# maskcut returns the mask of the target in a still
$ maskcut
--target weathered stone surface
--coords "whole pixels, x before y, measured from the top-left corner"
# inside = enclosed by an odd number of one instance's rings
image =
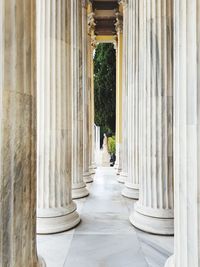
[[[35,45],[35,0],[26,1],[2,0],[0,3],[0,152],[0,252],[0,266],[5,267],[21,267],[25,266],[36,267],[42,266],[42,262],[39,262],[36,252],[36,148],[36,108],[35,110],[36,96],[35,61],[36,60]]]

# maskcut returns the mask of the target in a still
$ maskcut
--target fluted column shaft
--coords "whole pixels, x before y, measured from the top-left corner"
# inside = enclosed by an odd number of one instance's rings
[[[73,140],[72,159],[72,196],[74,199],[84,197],[88,195],[89,193],[83,180],[83,110],[83,83],[82,76],[83,78],[82,67],[83,60],[82,55],[83,55],[82,30],[82,2],[79,0],[72,0],[71,2],[72,36],[72,71],[73,75],[72,77],[73,99],[72,103],[73,107],[73,115],[72,136]]]
[[[87,5],[87,1],[82,1],[83,5],[82,20],[82,26],[83,30],[82,32],[83,52],[83,78],[82,76],[83,82],[83,100],[84,104],[83,113],[83,173],[84,181],[87,182],[93,181],[90,176],[89,169],[89,90],[88,81],[89,83],[88,74],[88,44],[88,26]]]
[[[158,234],[164,234],[168,235],[173,234],[173,173],[173,137],[172,133],[173,115],[173,105],[172,76],[173,59],[172,46],[173,42],[172,25],[172,0],[156,0],[150,1],[140,1],[140,17],[142,21],[140,23],[140,46],[142,57],[141,67],[140,71],[141,73],[139,89],[140,93],[139,98],[140,105],[139,118],[139,134],[141,137],[139,151],[139,170],[140,188],[139,201],[135,206],[135,212],[131,215],[130,220],[134,225],[142,230]]]
[[[200,197],[200,171],[199,167],[200,151],[199,145],[200,141],[200,66],[199,58],[200,54],[200,6],[198,0],[191,1],[187,0],[176,0],[174,4],[174,33],[175,43],[174,52],[175,58],[174,81],[174,90],[175,94],[174,105],[174,168],[175,190],[175,256],[169,260],[166,266],[184,267],[188,267],[192,266],[196,267],[200,267],[200,205],[199,201]]]
[[[115,167],[117,171],[117,175],[121,174],[122,168],[122,75],[123,55],[123,20],[122,9],[122,5],[120,5],[120,10],[118,11],[116,15],[117,19],[116,25],[117,39],[116,60],[116,160]]]
[[[122,169],[119,176],[118,177],[118,182],[124,183],[127,178],[128,166],[128,136],[127,130],[128,132],[127,125],[128,118],[127,113],[128,109],[127,108],[127,100],[128,102],[127,93],[127,80],[128,74],[127,76],[128,59],[127,54],[128,56],[128,14],[127,1],[121,1],[121,3],[123,7],[123,56],[122,77],[122,107],[123,105],[122,114],[122,147],[121,151],[122,157],[122,163],[121,165]]]
[[[91,44],[90,51],[90,58],[91,62],[90,67],[90,79],[91,83],[90,92],[90,119],[91,135],[90,144],[91,142],[90,151],[90,155],[91,153],[90,160],[90,171],[91,175],[95,174],[96,165],[95,160],[95,145],[94,122],[94,83],[94,62],[93,60],[94,50],[96,47],[96,42],[95,42]],[[94,37],[95,39],[94,32],[91,32],[91,36],[92,40]],[[93,40],[91,41],[93,42]]]
[[[128,174],[124,189],[121,194],[129,198],[138,199],[139,195],[139,175],[138,171],[139,163],[139,152],[138,148],[139,136],[139,70],[139,9],[139,0],[134,1],[132,0],[129,1],[128,10],[129,14],[128,26],[131,30],[129,31],[128,42],[127,60],[128,60],[127,70],[128,74],[128,82],[127,86],[128,96],[127,98],[128,102],[128,111],[127,109],[128,117],[128,123],[127,121],[128,129]]]
[[[26,1],[2,0],[0,2],[0,102],[0,148],[1,152],[0,157],[0,259],[0,266],[4,267],[20,267],[24,266],[37,267],[42,265],[38,260],[36,253],[36,106],[36,87],[35,64],[36,60],[35,45],[35,0]]]
[[[72,199],[71,193],[72,185],[72,164],[71,160],[72,156],[72,100],[71,71],[71,8],[70,1],[60,0],[54,0],[44,1],[38,0],[37,18],[37,48],[38,52],[37,69],[38,89],[37,87],[38,99],[37,103],[38,115],[38,156],[37,160],[38,166],[38,194],[37,233],[51,233],[63,231],[73,227],[81,220],[76,211],[76,206]]]
[[[88,17],[87,21],[88,27],[87,31],[88,33],[87,46],[88,44],[87,51],[88,55],[87,57],[88,61],[87,64],[88,72],[87,70],[88,78],[88,84],[87,82],[88,88],[88,110],[89,124],[88,126],[89,130],[88,134],[89,134],[88,144],[89,148],[89,176],[85,176],[84,178],[85,182],[90,183],[88,182],[93,182],[93,177],[95,173],[94,164],[94,97],[93,76],[93,72],[94,74],[93,67],[93,48],[95,44],[94,27],[95,27],[94,18],[94,14],[93,12],[91,3],[88,4],[87,13]]]

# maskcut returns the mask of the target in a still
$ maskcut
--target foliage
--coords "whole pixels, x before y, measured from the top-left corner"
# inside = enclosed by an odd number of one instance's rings
[[[106,43],[102,43],[97,46],[95,53],[94,60],[94,77],[95,111],[95,124],[103,128],[103,133],[115,133],[115,118],[116,110],[115,112],[116,102],[116,56],[114,46],[113,44]]]
[[[108,152],[111,154],[115,154],[116,151],[116,147],[115,136],[111,136],[113,137],[108,137]]]

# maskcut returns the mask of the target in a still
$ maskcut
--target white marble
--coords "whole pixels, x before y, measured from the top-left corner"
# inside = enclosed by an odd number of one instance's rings
[[[83,78],[82,67],[83,61],[82,57],[83,53],[82,30],[82,4],[80,0],[71,1],[71,24],[72,28],[71,41],[71,62],[72,74],[73,102],[72,100],[73,111],[72,118],[73,116],[72,127],[72,198],[75,199],[85,197],[89,195],[89,191],[87,190],[85,181],[83,181],[83,129],[83,111],[84,107],[83,103],[84,99],[83,83],[82,76]]]
[[[117,176],[117,181],[120,183],[124,184],[127,179],[127,174],[128,176],[127,172],[125,172],[121,171]]]
[[[37,248],[38,250],[46,261],[46,267],[63,267],[72,241],[74,233],[74,230],[70,230],[69,232],[60,233],[60,234],[49,235],[47,236],[41,235],[37,237]]]
[[[89,2],[88,5],[88,12],[90,8],[91,9],[89,13],[87,13],[87,23],[88,27],[87,31],[88,35],[88,51],[87,49],[88,57],[87,67],[88,69],[88,91],[89,100],[88,102],[89,106],[89,110],[88,114],[89,118],[89,132],[88,130],[89,136],[88,144],[89,146],[89,172],[91,176],[91,180],[92,180],[95,173],[96,166],[95,159],[95,148],[94,123],[94,76],[93,78],[94,68],[93,57],[96,46],[95,31],[94,12],[92,11],[91,2]]]
[[[52,0],[48,1],[43,1],[37,0],[37,7],[37,97],[37,156],[37,233],[44,234],[60,232],[67,230],[75,226],[80,222],[80,218],[76,210],[76,205],[72,200],[72,196],[71,192],[72,184],[72,131],[73,126],[72,121],[72,107],[71,60],[71,37],[70,33],[71,25],[71,6],[70,2]]]
[[[72,231],[63,234],[38,237],[38,251],[43,256],[47,263],[47,267],[89,267],[87,266],[96,267],[102,266],[107,267],[130,267],[134,266],[139,267],[163,267],[166,260],[173,251],[173,237],[167,237],[155,236],[140,231],[132,227],[128,219],[130,209],[133,209],[133,200],[121,196],[122,185],[117,182],[114,168],[98,168],[94,179],[94,183],[88,184],[90,192],[90,196],[84,199],[76,200],[78,211],[81,215],[82,220],[78,227]]]
[[[90,54],[88,52],[88,28],[87,7],[87,1],[82,1],[82,24],[83,32],[82,30],[83,45],[82,49],[83,53],[82,57],[83,59],[82,65],[83,71],[83,77],[82,75],[83,83],[83,179],[85,183],[88,183],[93,182],[93,176],[89,174],[91,173],[89,171],[90,159],[89,161],[90,153],[89,138],[90,138],[89,134],[90,128],[89,114],[90,114],[89,87],[89,79],[88,79],[90,71],[88,61],[89,63],[89,58]]]
[[[108,151],[108,139],[105,133],[104,135],[103,142],[102,157],[101,166],[104,167],[109,167],[110,165],[110,155]]]
[[[128,128],[128,98],[127,90],[128,76],[128,56],[127,58],[128,52],[128,40],[127,36],[128,32],[128,14],[127,1],[121,1],[120,3],[122,4],[123,8],[123,55],[122,76],[122,81],[123,79],[122,88],[122,107],[123,105],[122,112],[122,145],[121,154],[122,160],[121,167],[121,171],[118,177],[117,178],[118,182],[124,183],[127,179],[128,165],[128,138],[127,134]]]
[[[199,81],[200,79],[200,64],[199,60],[200,48],[200,6],[198,0],[191,1],[189,0],[177,0],[174,4],[174,31],[175,45],[174,49],[175,53],[174,76],[174,90],[175,94],[174,105],[174,173],[175,195],[175,242],[174,257],[167,262],[167,267],[200,267],[200,215],[200,188],[199,184],[200,178],[200,149],[199,145],[200,141],[200,97],[199,99],[200,91]]]
[[[165,267],[175,267],[175,258],[173,254],[170,258],[169,257],[166,263],[165,262]],[[189,266],[189,265],[188,264],[188,266]]]
[[[139,164],[138,160],[139,158],[138,144],[139,126],[139,104],[138,100],[139,90],[139,85],[138,81],[139,75],[138,69],[139,65],[139,59],[137,51],[139,51],[138,47],[139,33],[139,6],[138,1],[129,1],[127,12],[127,31],[129,34],[124,38],[127,38],[127,46],[128,48],[126,52],[127,60],[127,66],[126,70],[127,74],[127,120],[127,136],[128,140],[127,157],[128,164],[127,165],[127,178],[125,182],[125,187],[122,191],[122,195],[129,198],[138,199],[139,195],[139,174],[138,170]]]
[[[123,85],[122,81],[123,61],[123,11],[120,7],[116,12],[116,21],[115,25],[116,35],[116,129],[115,133],[116,137],[116,158],[115,167],[117,175],[121,175],[120,174],[122,170],[122,115],[123,95]]]
[[[157,234],[172,235],[174,232],[174,219],[173,208],[174,204],[173,197],[173,104],[173,57],[172,59],[173,48],[172,1],[164,0],[153,0],[151,1],[146,0],[142,1],[133,1],[139,11],[139,50],[136,45],[136,54],[139,55],[139,94],[138,98],[139,104],[139,138],[137,141],[139,154],[139,158],[137,164],[139,167],[139,201],[135,206],[134,212],[130,217],[131,222],[140,229],[149,232]]]
[[[174,239],[173,237],[169,237],[154,235],[148,234],[138,230],[137,232],[138,238],[141,244],[142,250],[144,254],[146,260],[149,266],[150,267],[160,267],[160,266],[164,267],[165,262],[167,257],[173,253],[173,245]]]

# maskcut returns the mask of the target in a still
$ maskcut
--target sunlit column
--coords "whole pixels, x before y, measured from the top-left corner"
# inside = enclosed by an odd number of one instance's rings
[[[90,109],[91,118],[90,116],[91,122],[90,121],[91,130],[91,157],[90,172],[91,174],[95,174],[96,165],[95,158],[95,135],[94,126],[95,128],[94,121],[95,114],[94,99],[94,60],[93,62],[94,55],[94,51],[96,47],[96,36],[94,35],[94,31],[92,31],[91,34],[91,49],[90,53],[91,59],[91,66],[90,64],[91,70],[90,68],[91,74],[91,87],[90,96],[90,100],[91,106],[90,104],[91,111]]]
[[[200,6],[198,0],[191,1],[189,0],[176,0],[174,7],[174,36],[175,42],[174,53],[175,57],[174,82],[174,91],[175,95],[174,106],[174,162],[175,194],[175,256],[169,259],[166,265],[168,267],[189,267],[193,266],[198,267],[200,266],[200,176],[200,170],[199,166],[200,162],[200,100],[200,64],[199,60],[200,52]]]
[[[122,170],[122,152],[121,154],[122,146],[122,95],[122,74],[123,54],[123,23],[122,8],[120,5],[120,9],[116,14],[116,22],[115,27],[116,25],[117,39],[116,60],[116,72],[117,70],[116,77],[116,160],[115,167],[117,171],[118,176]]]
[[[167,261],[165,265],[165,267],[175,267],[176,266],[175,263],[175,258],[173,254]],[[188,265],[184,265],[188,267],[190,266]]]
[[[36,251],[36,105],[36,77],[35,73],[36,53],[35,36],[36,26],[35,1],[33,0],[26,1],[2,0],[0,2],[0,152],[0,233],[0,266],[5,267],[19,267],[26,266],[35,267],[44,266],[45,263],[39,262]]]
[[[89,96],[90,92],[89,87],[89,71],[88,64],[89,60],[88,55],[88,40],[89,42],[88,33],[88,21],[87,8],[88,8],[87,4],[87,0],[83,1],[82,2],[83,7],[82,18],[82,24],[83,29],[82,33],[83,51],[83,67],[82,65],[83,71],[83,78],[82,76],[83,82],[83,133],[83,173],[84,181],[87,182],[92,182],[93,180],[90,174],[89,169],[89,163],[90,165],[89,156],[90,151],[89,140],[89,132],[90,128],[89,115],[89,107],[90,109],[89,102]]]
[[[89,193],[86,187],[86,183],[83,181],[83,113],[84,109],[83,104],[83,96],[84,98],[83,89],[83,75],[82,71],[83,55],[82,30],[82,2],[79,0],[71,0],[71,14],[72,32],[72,36],[71,40],[72,44],[71,48],[72,62],[72,77],[73,99],[72,103],[73,107],[73,115],[72,136],[73,140],[72,159],[72,199],[81,198],[87,196]]]
[[[139,0],[133,0],[135,1],[130,0],[128,6],[128,29],[130,29],[128,38],[127,63],[127,71],[128,75],[127,84],[128,97],[127,98],[127,118],[126,122],[128,130],[128,175],[125,183],[125,187],[122,192],[122,195],[129,198],[138,199],[139,195],[139,151],[138,147],[139,139]]]
[[[141,59],[139,73],[140,73],[139,98],[140,107],[139,112],[139,134],[140,138],[139,143],[139,176],[140,182],[139,191],[139,201],[136,203],[134,212],[130,218],[133,225],[142,230],[157,234],[172,235],[174,232],[173,192],[173,131],[172,127],[173,123],[173,84],[172,80],[173,76],[173,49],[172,4],[173,0],[142,0],[139,7],[140,29],[140,51]]]
[[[93,182],[93,177],[95,173],[94,158],[94,96],[93,75],[93,51],[95,43],[95,38],[94,31],[95,25],[94,18],[94,14],[92,10],[92,6],[90,2],[87,9],[88,17],[88,67],[88,102],[89,108],[88,112],[89,118],[89,144],[88,142],[89,148],[89,174],[88,176],[84,176],[85,182]]]
[[[38,192],[37,228],[37,232],[41,234],[61,232],[69,229],[77,225],[80,221],[79,215],[76,211],[76,205],[72,200],[72,137],[73,133],[72,128],[72,103],[71,54],[71,6],[70,1],[60,0],[53,0],[45,1],[37,0],[37,21],[37,49],[38,53],[37,66],[37,100],[38,122],[38,129],[37,133],[38,137],[38,156],[37,160],[38,168]]]
[[[123,183],[127,180],[128,166],[128,114],[128,100],[127,95],[128,97],[127,86],[127,77],[128,79],[127,67],[128,57],[127,59],[128,51],[128,34],[129,36],[128,29],[128,15],[127,0],[121,0],[120,3],[123,9],[123,57],[122,74],[122,125],[122,147],[121,152],[122,156],[122,162],[121,167],[122,169],[119,176],[118,175],[117,181]]]

